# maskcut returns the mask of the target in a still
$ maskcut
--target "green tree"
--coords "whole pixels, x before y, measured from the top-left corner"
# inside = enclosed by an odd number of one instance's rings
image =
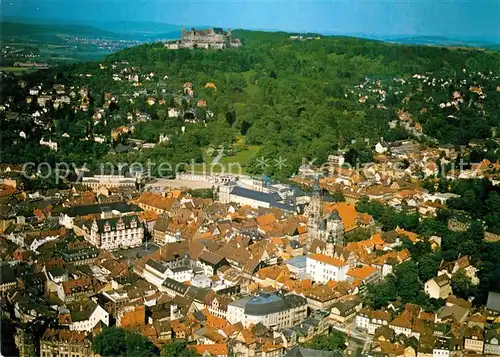
[[[192,350],[187,348],[187,342],[183,340],[175,340],[172,342],[164,345],[161,353],[161,357],[196,357],[199,355]]]
[[[158,350],[152,342],[144,336],[138,333],[115,327],[106,327],[95,338],[92,347],[95,352],[104,357],[118,357],[134,357],[138,356],[143,357],[151,357],[158,356]]]
[[[418,262],[419,271],[419,275],[422,282],[425,282],[430,279],[436,276],[439,267],[440,261],[440,257],[434,254],[424,254]]]
[[[92,345],[93,351],[99,354],[104,357],[111,356],[122,356],[126,353],[127,349],[126,340],[126,334],[124,329],[117,328],[113,327],[109,327],[103,329],[95,338]]]
[[[415,297],[418,296],[419,292],[423,290],[423,285],[419,277],[419,270],[417,266],[414,261],[408,261],[410,262],[405,262],[399,265],[394,268],[394,274],[396,278],[396,287],[398,296],[401,297],[403,303],[412,302]]]
[[[469,277],[468,277],[463,269],[460,269],[452,276],[451,285],[453,293],[458,297],[465,299],[474,296],[476,292],[476,288]]]
[[[356,242],[366,240],[370,238],[371,237],[371,233],[369,229],[361,228],[359,228],[346,233],[345,236],[346,242]]]
[[[318,350],[331,351],[340,350],[344,350],[346,346],[346,335],[343,333],[338,331],[334,331],[327,335],[319,335],[315,336],[312,340],[304,344],[304,347]]]

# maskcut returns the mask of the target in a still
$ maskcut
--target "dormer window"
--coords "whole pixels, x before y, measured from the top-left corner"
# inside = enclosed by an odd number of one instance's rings
[[[104,231],[107,232],[111,231],[111,227],[109,223],[110,222],[106,222],[104,226]]]
[[[117,223],[116,228],[118,230],[123,230],[125,227],[124,222],[122,218],[120,218]]]

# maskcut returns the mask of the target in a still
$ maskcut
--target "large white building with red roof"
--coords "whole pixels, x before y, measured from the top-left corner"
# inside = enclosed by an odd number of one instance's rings
[[[322,283],[326,283],[331,280],[334,281],[345,281],[347,278],[347,273],[349,269],[349,264],[338,259],[322,254],[313,254],[306,257],[306,272],[313,281]]]

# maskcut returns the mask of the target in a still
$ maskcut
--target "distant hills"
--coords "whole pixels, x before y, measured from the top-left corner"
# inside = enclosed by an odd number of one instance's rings
[[[76,36],[107,38],[151,42],[162,40],[170,40],[180,38],[181,26],[179,25],[157,22],[135,21],[100,21],[80,23],[66,23],[60,20],[38,19],[3,17],[0,21],[0,33],[2,37],[21,36],[37,36],[53,34],[60,34]],[[405,36],[375,35],[364,33],[342,33],[324,32],[323,36],[342,36],[357,37],[394,43],[422,45],[468,47],[477,47],[489,49],[500,50],[500,40],[495,38],[487,39],[478,38],[456,39],[440,36]],[[203,29],[209,26],[196,26]],[[279,30],[268,30],[273,32]]]
[[[480,38],[469,38],[459,39],[440,36],[406,36],[384,35],[375,35],[364,33],[336,33],[328,32],[323,35],[336,36],[344,36],[364,38],[386,42],[402,44],[415,45],[449,46],[458,47],[476,47],[496,50],[500,50],[500,39],[496,38],[490,38],[486,39]]]
[[[177,25],[167,24],[155,22],[138,22],[130,21],[79,23],[73,24],[46,20],[38,22],[35,20],[19,18],[12,18],[6,17],[1,19],[0,24],[0,33],[3,38],[16,37],[28,37],[33,38],[46,37],[52,35],[62,35],[86,37],[132,40],[136,41],[147,42],[179,38],[180,36],[181,27]]]
[[[76,25],[54,24],[37,24],[3,21],[0,24],[0,33],[3,38],[25,36],[33,36],[53,34],[80,36],[93,36],[114,38],[119,36],[119,34],[94,27],[86,25]]]
[[[470,40],[455,39],[439,36],[416,36],[414,37],[400,37],[402,38],[394,37],[384,38],[383,41],[404,44],[414,44],[442,46],[467,47],[476,47],[500,50],[500,43],[496,42],[479,39],[468,39]]]
[[[181,26],[177,25],[157,22],[124,21],[116,21],[114,22],[101,22],[91,23],[91,25],[100,28],[104,30],[109,31],[115,32],[121,34],[136,34],[149,35],[168,34],[175,33],[178,37],[180,34]]]

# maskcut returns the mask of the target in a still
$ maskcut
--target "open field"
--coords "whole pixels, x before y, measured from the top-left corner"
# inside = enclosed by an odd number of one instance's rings
[[[249,162],[252,157],[252,156],[257,155],[256,154],[260,148],[259,146],[249,146],[248,148],[240,151],[235,154],[236,155],[230,156],[225,156],[221,158],[220,163],[226,165],[230,163],[238,163],[243,166],[247,166]]]
[[[205,163],[194,164],[185,168],[188,172],[192,171],[195,173],[219,173],[242,174],[247,174],[246,168],[251,158],[257,153],[260,148],[259,146],[249,146],[249,148],[238,151],[235,155],[229,156],[223,156],[217,164],[212,165],[210,155],[206,154],[208,150],[205,150]]]

